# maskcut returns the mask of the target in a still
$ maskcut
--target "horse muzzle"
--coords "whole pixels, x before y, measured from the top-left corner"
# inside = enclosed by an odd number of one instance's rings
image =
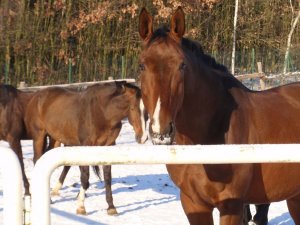
[[[150,135],[152,142],[155,145],[171,145],[173,142],[175,136],[175,132],[176,130],[175,126],[173,122],[170,122],[169,126],[168,127],[165,131],[166,132],[161,133],[153,132],[151,126],[149,127]]]

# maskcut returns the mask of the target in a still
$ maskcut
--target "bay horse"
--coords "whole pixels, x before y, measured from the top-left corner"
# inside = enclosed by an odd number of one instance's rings
[[[153,144],[160,144],[169,145],[174,143],[179,145],[240,144],[285,143],[300,143],[300,124],[298,116],[300,115],[300,83],[291,84],[259,92],[249,90],[212,57],[204,53],[199,43],[184,37],[185,29],[185,14],[180,6],[172,15],[170,21],[170,28],[164,27],[153,30],[153,19],[146,9],[142,9],[139,18],[139,33],[143,41],[143,48],[140,54],[140,74],[142,97],[146,109],[150,116],[149,131]],[[286,200],[290,214],[296,225],[300,225],[300,163],[289,164],[279,163],[272,164],[264,163],[250,164],[186,165],[166,165],[169,174],[174,183],[179,187],[182,206],[190,224],[195,225],[213,225],[212,211],[216,207],[220,213],[220,225],[241,225],[243,217],[243,209],[245,204],[266,204],[277,201]]]
[[[34,154],[34,163],[41,157],[45,150],[46,144],[46,137],[49,136],[58,143],[62,143],[68,146],[102,146],[113,145],[120,132],[122,124],[121,120],[128,117],[129,123],[133,126],[136,136],[137,142],[144,143],[147,139],[147,135],[145,131],[145,126],[144,109],[140,89],[135,85],[125,82],[118,82],[110,84],[97,84],[88,87],[84,90],[76,91],[58,87],[52,87],[42,90],[35,94],[29,103],[25,116],[25,121],[26,127],[33,140]],[[80,166],[81,176],[81,187],[78,195],[77,210],[77,214],[86,214],[84,203],[85,197],[85,193],[89,186],[89,166]],[[111,165],[103,166],[106,195],[106,200],[108,204],[107,213],[110,215],[117,214],[113,201],[111,186]]]
[[[30,195],[29,184],[28,180],[25,173],[21,143],[21,140],[25,139],[29,139],[29,137],[25,127],[24,118],[25,112],[28,104],[30,100],[34,94],[34,92],[29,92],[21,91],[10,85],[0,84],[0,139],[8,142],[11,148],[16,154],[19,160],[21,168],[24,188],[25,190],[25,195]]]

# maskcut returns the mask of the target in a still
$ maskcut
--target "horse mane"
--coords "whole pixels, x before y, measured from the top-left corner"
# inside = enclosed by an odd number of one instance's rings
[[[226,66],[217,62],[216,59],[209,55],[204,52],[202,47],[199,42],[186,38],[183,37],[181,41],[182,47],[184,49],[189,51],[195,55],[197,59],[201,60],[204,64],[213,69],[219,71],[218,75],[219,75],[223,82],[225,87],[229,88],[239,86],[237,87],[247,88],[231,74]],[[166,40],[170,31],[168,27],[164,25],[163,26],[159,28],[154,32],[149,41],[147,45],[149,46],[150,44],[159,39]]]
[[[19,90],[14,87],[14,86],[7,84],[0,84],[0,88],[3,89],[8,93],[12,93],[16,95],[18,91]]]
[[[141,98],[141,91],[139,87],[132,83],[130,83],[125,80],[121,80],[121,81],[110,82],[106,83],[99,83],[88,86],[85,90],[81,90],[85,92],[87,91],[92,93],[94,89],[103,88],[103,91],[105,87],[109,94],[110,95],[115,97],[123,94],[124,87],[129,88],[134,90],[137,98]]]
[[[7,104],[11,98],[16,98],[18,95],[18,88],[17,90],[14,86],[5,84],[0,84],[1,93],[0,98],[0,103],[5,104]]]

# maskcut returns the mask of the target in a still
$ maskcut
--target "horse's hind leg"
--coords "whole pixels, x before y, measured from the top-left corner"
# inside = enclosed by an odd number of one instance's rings
[[[19,160],[21,168],[23,181],[25,191],[25,195],[30,195],[30,194],[29,187],[30,189],[29,183],[27,177],[25,173],[24,163],[23,160],[23,155],[20,140],[12,139],[9,138],[8,141],[12,149],[16,154]]]
[[[52,197],[53,196],[57,196],[59,195],[59,191],[61,188],[63,184],[67,174],[71,167],[69,166],[64,166],[60,176],[59,179],[54,187],[51,192]]]
[[[86,215],[86,211],[84,203],[85,199],[85,193],[89,186],[89,166],[80,166],[81,178],[81,186],[80,191],[78,195],[77,202],[77,208],[76,213],[82,215]]]
[[[296,196],[292,198],[287,200],[287,205],[291,216],[294,221],[294,222],[296,225],[300,225],[300,194],[296,195]]]
[[[117,214],[117,211],[113,203],[113,199],[111,185],[112,176],[111,173],[111,165],[106,165],[104,166],[103,167],[104,178],[105,184],[106,196],[106,200],[108,204],[108,207],[107,211],[108,215],[113,215]]]
[[[243,223],[241,224],[246,225],[248,225],[248,222],[251,221],[252,217],[250,207],[250,205],[248,204],[244,206],[244,210]]]
[[[34,156],[33,161],[35,165],[36,162],[43,154],[45,152],[47,140],[46,139],[46,133],[42,132],[41,132],[36,135],[34,135],[33,142],[34,152]]]
[[[256,213],[254,217],[253,216],[253,221],[254,221],[256,225],[267,225],[268,223],[268,213],[270,204],[262,204],[260,205],[255,205],[256,209]]]

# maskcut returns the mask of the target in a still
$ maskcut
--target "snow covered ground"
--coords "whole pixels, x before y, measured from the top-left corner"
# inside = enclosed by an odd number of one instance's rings
[[[53,203],[51,206],[51,220],[53,225],[82,225],[86,224],[91,225],[166,225],[187,225],[188,223],[180,204],[179,191],[170,179],[164,165],[112,165],[112,172],[113,177],[112,184],[114,202],[119,214],[116,216],[108,216],[106,212],[107,206],[105,199],[105,191],[103,187],[103,183],[91,171],[90,186],[87,192],[86,204],[87,216],[82,216],[76,215],[76,197],[80,187],[78,167],[72,167],[67,177],[60,196],[52,198]],[[294,224],[288,212],[285,201],[271,204],[269,215],[269,224],[274,225],[292,225]],[[117,140],[117,145],[135,145],[133,129],[125,120],[121,133]],[[30,179],[33,166],[32,157],[32,141],[22,141],[26,173]],[[2,182],[0,173],[0,225],[3,219]],[[51,186],[53,187],[57,180],[60,174],[61,168],[57,168],[54,172],[51,178]],[[215,224],[219,224],[218,211],[214,211]],[[6,142],[1,141],[0,146],[7,146]],[[146,144],[151,145],[150,140]]]

